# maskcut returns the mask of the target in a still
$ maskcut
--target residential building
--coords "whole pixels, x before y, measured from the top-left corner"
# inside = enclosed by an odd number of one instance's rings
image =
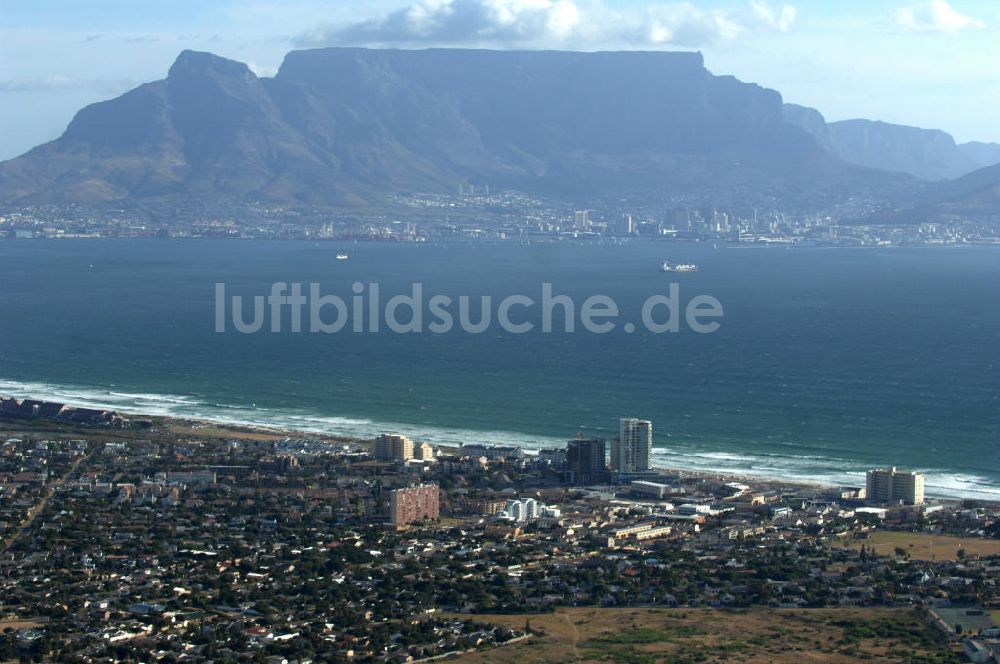
[[[491,461],[509,459],[524,459],[524,452],[520,447],[514,446],[487,445],[477,444],[471,444],[461,446],[461,452],[462,456],[475,457],[483,457]]]
[[[903,503],[911,505],[919,505],[924,503],[924,474],[915,472],[898,470],[894,467],[881,469],[875,469],[867,471],[865,493],[869,501],[877,503]]]
[[[509,500],[504,511],[506,517],[516,522],[521,523],[536,520],[540,515],[541,511],[541,507],[535,499],[530,498],[521,500]]]
[[[423,484],[421,485],[393,490],[390,495],[390,508],[389,513],[391,525],[400,526],[427,519],[435,519],[439,517],[440,511],[440,501],[439,488],[437,484]]]
[[[648,420],[641,420],[634,418],[621,418],[620,423],[619,436],[612,442],[611,453],[611,469],[619,473],[631,473],[648,471],[651,467],[652,455],[652,423]]]
[[[582,436],[568,442],[566,453],[566,481],[571,484],[581,485],[605,483],[610,479],[607,469],[606,460],[606,444],[603,438],[584,439]]]
[[[558,448],[547,448],[539,451],[538,456],[539,460],[546,462],[554,469],[564,469],[566,462],[566,450]]]
[[[414,445],[412,440],[405,436],[392,434],[382,434],[376,438],[373,448],[373,456],[378,459],[385,460],[396,460],[405,461],[413,458],[414,454]]]
[[[416,460],[427,461],[435,459],[435,452],[432,446],[425,442],[414,445],[413,458]]]

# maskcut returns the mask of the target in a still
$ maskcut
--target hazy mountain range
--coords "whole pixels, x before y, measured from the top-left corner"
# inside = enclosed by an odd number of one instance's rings
[[[815,110],[783,103],[780,93],[708,71],[698,53],[632,52],[597,53],[464,50],[382,50],[332,48],[290,52],[274,78],[258,78],[244,64],[201,52],[183,51],[164,80],[144,84],[117,98],[81,109],[61,137],[0,165],[0,199],[9,202],[91,202],[209,198],[237,198],[321,206],[368,206],[396,193],[456,191],[460,184],[491,184],[581,203],[627,199],[651,203],[690,201],[818,207],[846,199],[896,207],[937,190],[923,181],[961,176],[1000,160],[1000,145],[958,144],[946,133],[861,120],[829,123]],[[984,191],[956,187],[953,195],[971,198],[964,210],[995,210],[996,194],[987,194],[994,171],[986,170],[972,178]]]
[[[978,169],[1000,163],[1000,144],[976,142],[957,144],[952,136],[944,131],[919,128],[861,119],[856,119],[827,123],[820,112],[814,109],[793,104],[785,104],[783,109],[786,120],[810,133],[823,148],[850,163],[883,170],[904,172],[926,180],[939,180],[956,178]]]

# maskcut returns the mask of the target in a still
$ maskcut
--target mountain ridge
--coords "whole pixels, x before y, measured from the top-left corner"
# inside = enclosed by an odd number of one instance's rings
[[[461,183],[484,182],[566,200],[589,202],[627,197],[651,202],[714,201],[794,207],[831,205],[846,198],[894,201],[907,198],[915,185],[907,176],[849,164],[834,156],[814,131],[790,121],[780,92],[709,72],[700,53],[519,51],[330,48],[290,51],[274,78],[258,78],[245,64],[204,52],[182,51],[164,79],[141,85],[121,96],[80,109],[62,136],[0,165],[0,198],[9,201],[97,202],[202,197],[251,199],[309,205],[362,206],[378,203],[397,193],[455,191]]]
[[[162,196],[228,196],[314,204],[365,205],[389,191],[451,191],[463,182],[482,181],[558,196],[638,194],[665,199],[695,190],[750,195],[763,188],[763,198],[787,198],[789,190],[816,189],[827,179],[862,177],[824,155],[807,136],[786,126],[778,92],[708,73],[699,53],[477,51],[440,49],[409,51],[333,48],[290,52],[274,78],[257,78],[246,65],[206,53],[182,51],[164,80],[142,85],[117,98],[81,109],[62,137],[0,166],[0,197],[17,200],[101,201]]]
[[[785,104],[783,111],[786,121],[799,127],[814,137],[818,144],[848,163],[888,171],[903,172],[928,181],[937,181],[953,179],[1000,162],[1000,144],[979,142],[958,144],[950,134],[942,130],[921,128],[865,119],[852,119],[828,123],[817,109],[793,104]]]

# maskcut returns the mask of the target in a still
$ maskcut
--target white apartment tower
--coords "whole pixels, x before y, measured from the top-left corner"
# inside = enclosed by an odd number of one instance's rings
[[[651,468],[652,454],[652,422],[648,420],[642,420],[634,418],[620,418],[619,436],[612,442],[611,451],[611,469],[620,473],[629,473],[646,471]]]
[[[529,498],[522,500],[513,499],[508,501],[505,510],[509,518],[518,523],[523,523],[536,520],[541,515],[541,507],[535,499]]]
[[[868,500],[877,503],[903,503],[911,505],[919,505],[924,503],[924,475],[921,473],[897,470],[895,466],[890,468],[868,470],[866,477],[866,495]]]

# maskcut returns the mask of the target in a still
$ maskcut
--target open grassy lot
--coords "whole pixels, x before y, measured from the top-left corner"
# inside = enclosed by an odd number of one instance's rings
[[[787,664],[809,662],[844,664],[860,661],[879,663],[938,663],[959,661],[939,639],[944,638],[911,611],[902,609],[729,610],[691,609],[568,608],[552,614],[476,616],[485,621],[522,629],[528,620],[532,629],[542,632],[538,637],[505,647],[464,655],[457,660],[469,664],[588,662],[610,662],[624,664],[683,664],[696,663]]]
[[[278,432],[272,432],[264,430],[257,430],[247,427],[243,427],[175,421],[167,421],[167,430],[173,434],[183,436],[225,438],[229,437],[261,441],[276,441],[288,437]]]
[[[888,556],[895,556],[895,548],[902,548],[914,560],[941,561],[957,559],[959,550],[963,550],[968,557],[1000,555],[1000,540],[980,538],[961,538],[953,536],[935,535],[920,533],[882,531],[874,533],[868,540],[844,540],[841,545],[859,548],[863,544],[870,549],[874,546],[877,553]]]

